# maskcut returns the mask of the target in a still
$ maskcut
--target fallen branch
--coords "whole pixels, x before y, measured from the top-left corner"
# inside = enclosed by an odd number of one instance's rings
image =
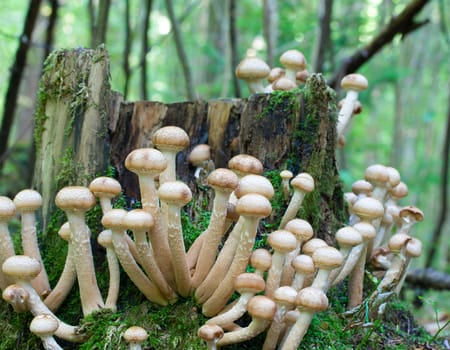
[[[409,271],[406,280],[411,285],[428,289],[443,290],[450,290],[450,274],[430,268],[424,269],[414,269]]]

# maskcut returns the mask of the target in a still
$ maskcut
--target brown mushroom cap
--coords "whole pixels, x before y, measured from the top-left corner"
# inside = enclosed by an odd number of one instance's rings
[[[263,271],[267,271],[270,267],[272,262],[272,256],[268,250],[263,248],[258,248],[253,251],[250,257],[250,265],[256,269],[259,270]]]
[[[148,335],[146,331],[142,327],[136,326],[132,326],[127,329],[123,335],[123,337],[128,343],[135,344],[140,344],[144,342],[148,337]]]
[[[267,198],[267,199],[271,199],[274,195],[274,189],[270,181],[265,177],[260,175],[250,174],[242,177],[237,186],[235,190],[235,194],[237,198],[239,198],[247,194],[254,193],[259,194]]]
[[[122,221],[123,226],[130,230],[139,229],[139,230],[144,229],[150,229],[154,224],[154,219],[152,215],[146,211],[142,209],[134,209],[128,212],[127,212]]]
[[[284,67],[288,69],[297,71],[301,71],[305,69],[307,64],[304,56],[300,51],[296,50],[289,50],[285,52],[280,56],[280,62]]]
[[[98,177],[93,180],[89,185],[89,190],[97,197],[113,198],[117,196],[121,193],[122,189],[120,183],[116,180],[110,177],[102,176],[103,177]]]
[[[357,195],[362,194],[364,194],[368,196],[372,193],[373,187],[373,185],[369,182],[365,180],[356,180],[352,185],[352,192]]]
[[[306,309],[314,312],[318,312],[326,310],[328,306],[328,299],[325,293],[320,289],[312,287],[307,287],[300,290],[297,295],[296,302],[297,306],[300,310],[302,309]]]
[[[263,218],[269,216],[272,210],[271,205],[268,199],[261,195],[257,194],[246,194],[237,200],[236,209],[237,213],[242,216],[246,216]]]
[[[224,334],[224,330],[219,326],[214,324],[206,324],[201,326],[198,330],[197,335],[202,339],[208,342],[218,339],[222,338]]]
[[[214,190],[218,190],[224,192],[231,192],[237,188],[238,184],[238,178],[236,174],[232,171],[228,169],[222,168],[218,168],[213,171],[208,175],[207,182]]]
[[[159,129],[153,134],[152,138],[152,142],[154,146],[158,149],[162,151],[179,152],[183,150],[189,146],[190,140],[188,134],[184,130],[179,127],[175,126],[166,126]]]
[[[354,73],[353,74],[349,74],[344,77],[341,81],[341,88],[345,90],[362,91],[368,88],[368,82],[366,78],[363,75]]]
[[[235,74],[237,78],[245,80],[257,80],[266,78],[270,72],[270,67],[262,60],[256,57],[247,57],[242,60],[238,65],[235,70]]]
[[[382,186],[384,187],[389,180],[389,175],[388,171],[384,165],[379,164],[375,164],[366,168],[364,176],[366,180],[375,186]]]
[[[365,197],[366,198],[361,198],[356,201],[352,207],[353,212],[362,219],[369,221],[383,216],[384,212],[384,207],[381,202],[373,198]]]
[[[392,198],[396,199],[400,199],[406,197],[408,194],[408,187],[404,182],[400,181],[401,182],[397,185],[389,189],[389,193]]]
[[[256,158],[250,155],[244,154],[240,154],[231,158],[228,162],[228,168],[234,171],[239,176],[244,176],[250,174],[262,175],[263,170],[263,166],[261,162]]]
[[[307,69],[302,69],[304,70],[298,71],[296,73],[296,82],[301,84],[305,84],[306,83],[309,76],[309,73]]]
[[[289,170],[284,170],[280,172],[280,176],[282,180],[291,180],[289,179],[293,178],[293,173]]]
[[[201,165],[204,162],[210,159],[211,156],[210,151],[210,146],[206,144],[199,144],[194,147],[191,151],[188,158],[189,161],[192,165],[197,166]]]
[[[111,209],[103,215],[101,222],[104,227],[109,228],[124,228],[123,221],[124,217],[127,215],[127,211],[123,209]]]
[[[284,254],[288,253],[292,251],[296,248],[297,244],[297,240],[295,236],[290,231],[286,230],[277,230],[271,233],[270,233],[267,240],[269,245],[276,251]]]
[[[284,228],[285,229],[293,233],[296,237],[298,241],[303,242],[307,241],[312,238],[314,233],[313,230],[312,226],[305,220],[296,218],[287,222],[287,223]]]
[[[303,254],[299,254],[301,255],[298,255],[293,259],[291,264],[294,269],[297,273],[305,274],[312,273],[315,271],[315,267],[314,262],[311,256],[309,255]]]
[[[328,245],[324,240],[317,238],[313,238],[309,240],[302,245],[302,253],[307,255],[312,256],[312,255],[316,249],[323,247],[327,247]]]
[[[37,210],[41,207],[43,202],[42,197],[40,193],[34,190],[30,189],[26,189],[17,193],[13,201],[16,208],[19,212],[26,211],[33,211]]]
[[[409,257],[418,257],[421,255],[422,251],[422,242],[418,239],[414,238],[410,238],[407,242],[405,248],[405,255]]]
[[[275,80],[272,84],[272,88],[273,90],[282,91],[287,91],[295,89],[297,86],[292,80],[286,77],[280,77],[279,79]]]
[[[237,276],[234,282],[235,290],[241,294],[246,293],[251,293],[255,294],[263,291],[265,287],[265,282],[263,278],[259,275],[254,273],[242,273]]]
[[[355,229],[356,228],[350,226],[346,226],[346,227],[341,228],[337,231],[335,236],[336,240],[341,248],[353,247],[362,243],[362,237],[359,231]]]
[[[376,230],[373,225],[367,222],[359,222],[355,224],[354,223],[353,228],[359,232],[363,240],[369,240],[373,239],[376,235]]]
[[[0,219],[3,220],[8,220],[14,216],[16,211],[16,209],[13,201],[9,198],[5,196],[0,196]]]
[[[400,183],[401,179],[400,174],[397,169],[394,168],[387,165],[386,170],[388,174],[390,189],[391,188],[396,186]]]
[[[257,295],[252,297],[248,303],[247,309],[252,318],[257,318],[267,320],[272,320],[275,314],[276,310],[276,305],[274,301],[269,298],[262,295]]]
[[[295,304],[296,299],[297,295],[297,291],[293,288],[290,286],[283,286],[276,288],[273,294],[273,298],[276,303],[280,305],[280,304],[288,307]]]
[[[393,252],[399,252],[406,244],[411,238],[409,235],[402,233],[395,233],[390,239],[388,243],[388,245],[389,249]]]
[[[418,208],[414,206],[408,206],[401,208],[399,214],[400,218],[412,217],[415,220],[419,222],[424,220],[424,215],[422,211]]]
[[[328,246],[329,247],[323,247],[318,249],[313,252],[312,258],[316,267],[320,269],[331,270],[338,267],[342,265],[343,261],[343,256],[336,248]]]
[[[59,322],[56,318],[49,314],[41,314],[34,317],[30,324],[29,328],[31,332],[41,338],[46,338],[51,336],[55,333],[59,326]]]
[[[267,77],[268,82],[271,83],[272,83],[281,77],[285,75],[285,72],[283,68],[279,67],[275,67],[271,69],[269,74]]]
[[[311,192],[315,189],[314,180],[310,174],[306,173],[300,173],[292,179],[290,183],[292,187],[293,187],[298,190],[306,192]]]
[[[163,201],[169,204],[175,205],[180,207],[185,205],[191,201],[192,197],[192,193],[189,187],[184,183],[180,181],[171,181],[165,183],[159,187],[158,192],[158,197]]]
[[[15,279],[23,279],[30,280],[36,277],[40,273],[41,269],[41,265],[38,260],[25,255],[15,255],[6,259],[3,264],[2,267],[3,272],[8,275],[13,277]]]
[[[142,148],[131,151],[128,155],[125,160],[125,166],[128,170],[138,174],[156,175],[160,173],[166,169],[167,165],[167,161],[163,154],[159,151],[153,148]]]
[[[112,234],[111,230],[104,230],[100,232],[97,237],[97,241],[99,245],[105,248],[113,248],[112,235]]]
[[[95,206],[96,200],[93,194],[88,188],[80,186],[69,186],[61,189],[57,194],[55,198],[55,202],[57,206],[61,209],[65,211],[67,210],[86,211]]]

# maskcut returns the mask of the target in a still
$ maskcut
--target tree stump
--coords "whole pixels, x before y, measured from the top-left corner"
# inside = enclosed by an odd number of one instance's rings
[[[270,94],[255,94],[246,99],[223,99],[206,102],[200,101],[167,104],[145,101],[123,103],[117,121],[111,131],[111,161],[117,172],[125,192],[129,197],[139,199],[139,190],[136,176],[124,167],[125,156],[134,149],[144,147],[152,147],[152,134],[162,126],[173,125],[183,128],[191,137],[191,145],[189,149],[179,154],[177,160],[177,173],[181,180],[192,184],[193,168],[189,166],[187,159],[190,149],[201,142],[209,144],[216,167],[226,167],[229,159],[239,153],[250,154],[261,160],[266,171],[289,169],[294,173],[309,172],[316,181],[316,191],[306,196],[301,216],[312,223],[318,236],[331,243],[337,227],[345,221],[343,195],[335,160],[335,148],[336,144],[335,123],[336,115],[334,93],[327,86],[322,76],[318,74],[313,74],[303,89],[290,92],[277,92]]]

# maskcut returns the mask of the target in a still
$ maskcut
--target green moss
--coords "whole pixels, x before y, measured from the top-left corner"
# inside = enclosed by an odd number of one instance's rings
[[[259,119],[263,118],[274,113],[274,111],[280,112],[288,116],[292,116],[294,111],[297,111],[299,108],[299,96],[301,95],[303,88],[299,88],[287,91],[273,91],[269,96],[268,102],[260,115]]]

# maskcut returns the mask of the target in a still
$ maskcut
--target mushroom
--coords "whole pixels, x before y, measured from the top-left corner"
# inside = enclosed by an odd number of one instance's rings
[[[273,83],[278,79],[284,76],[285,74],[285,72],[283,68],[279,67],[275,67],[271,69],[268,76],[267,75],[267,79],[269,83],[270,84],[265,87],[265,92],[269,93],[273,92],[272,83]]]
[[[371,197],[383,203],[388,189],[389,173],[385,165],[378,164],[374,164],[366,168],[364,176],[367,181],[373,185],[373,189]]]
[[[272,264],[268,272],[266,284],[265,295],[271,298],[274,292],[280,285],[280,283],[284,265],[286,255],[291,252],[294,251],[297,246],[297,240],[295,236],[290,231],[284,230],[277,230],[271,233],[270,233],[267,240],[269,245],[273,248],[272,260]]]
[[[153,233],[151,229],[154,225],[154,221],[151,214],[141,209],[133,209],[135,210],[128,211],[123,218],[122,225],[127,229],[131,230],[134,236],[138,253],[141,258],[141,264],[146,273],[162,294],[170,303],[175,302],[177,298],[176,294],[166,280],[158,266],[154,257],[154,253],[148,243],[147,236],[147,232],[150,236]]]
[[[297,295],[296,302],[297,307],[300,313],[294,325],[293,325],[283,343],[281,350],[296,350],[304,337],[311,322],[313,315],[317,312],[326,310],[328,306],[328,299],[325,293],[320,289],[310,287],[306,287],[299,291]]]
[[[276,289],[273,294],[273,300],[275,301],[277,308],[272,322],[268,331],[267,332],[264,344],[263,345],[262,350],[274,350],[277,344],[284,325],[284,317],[287,311],[288,311],[294,307],[297,294],[297,291],[293,288],[289,286],[283,286]]]
[[[11,284],[3,290],[2,297],[8,303],[13,307],[14,311],[19,313],[29,311],[28,301],[29,299],[29,293],[25,289],[20,286],[16,284]]]
[[[208,183],[214,190],[215,195],[209,224],[206,230],[203,234],[203,243],[200,249],[195,271],[192,277],[192,284],[194,288],[198,287],[207,275],[214,263],[219,245],[226,230],[226,223],[227,205],[230,194],[234,191],[238,184],[238,179],[235,173],[228,169],[219,168],[213,171],[208,177]]]
[[[296,256],[293,260],[291,264],[295,272],[293,280],[291,284],[294,289],[298,291],[303,288],[304,282],[306,277],[312,275],[315,271],[315,266],[312,257],[305,254],[301,254]]]
[[[221,339],[222,338],[224,334],[224,330],[219,326],[214,324],[205,324],[198,329],[197,335],[207,343],[207,350],[217,350],[217,341]]]
[[[287,223],[288,222],[296,217],[297,213],[300,208],[306,193],[312,192],[314,189],[314,180],[310,174],[306,173],[300,173],[292,179],[290,183],[294,190],[293,195],[285,212],[281,220],[279,228],[281,229],[284,228]]]
[[[180,295],[185,297],[189,295],[192,286],[190,274],[186,258],[181,222],[180,210],[182,206],[186,205],[192,199],[192,195],[191,191],[187,185],[180,181],[174,181],[172,182],[167,182],[161,185],[158,190],[158,196],[162,202],[166,203],[168,208],[168,240],[172,258],[176,285],[176,289]]]
[[[297,71],[296,76],[296,83],[299,85],[305,85],[309,76],[309,73],[307,69],[304,69],[300,71]]]
[[[0,196],[0,265],[9,257],[15,255],[14,247],[9,231],[8,226],[8,222],[15,214],[15,206],[12,200],[5,196]],[[4,275],[0,271],[0,289],[4,290],[7,286],[14,282],[10,279]]]
[[[137,264],[130,252],[127,244],[123,236],[126,234],[123,219],[127,213],[124,209],[112,209],[103,215],[103,217],[101,221],[103,226],[112,231],[112,241],[116,255],[121,265],[131,280],[136,286],[145,296],[149,300],[162,305],[167,305],[167,300],[162,296],[160,291],[147,277]]]
[[[80,292],[80,296],[84,317],[104,307],[104,303],[97,284],[90,240],[90,232],[85,221],[85,213],[95,205],[95,197],[88,188],[79,186],[70,186],[62,189],[57,193],[55,200],[56,205],[66,213],[70,225],[71,233],[71,241],[73,248],[73,256]]]
[[[224,336],[216,343],[220,347],[225,346],[230,344],[239,343],[253,338],[267,329],[275,314],[276,310],[276,304],[271,299],[261,295],[256,295],[249,301],[247,309],[249,314],[252,318],[252,320],[249,325],[238,330],[225,333]]]
[[[368,88],[368,82],[366,78],[362,75],[353,73],[345,76],[341,81],[341,87],[347,92],[342,106],[340,110],[338,115],[337,130],[337,137],[341,136],[350,119],[353,112],[354,105],[357,100],[359,92],[360,92]]]
[[[280,61],[281,65],[285,68],[285,76],[291,80],[295,85],[296,81],[296,76],[297,72],[302,71],[306,68],[306,60],[304,56],[300,51],[296,50],[289,50],[285,52],[280,56]]]
[[[268,250],[264,248],[256,248],[252,253],[250,257],[250,265],[256,270],[253,272],[263,277],[264,277],[264,273],[269,269],[272,263],[272,256]]]
[[[272,210],[270,202],[266,197],[256,194],[248,194],[241,197],[236,204],[236,210],[244,219],[243,229],[239,241],[234,257],[226,275],[220,282],[218,287],[203,305],[202,309],[204,316],[213,316],[219,312],[233,293],[233,281],[239,274],[245,271],[253,247],[259,220],[270,215]]]
[[[29,327],[30,331],[41,339],[43,346],[46,350],[63,350],[56,341],[53,337],[55,333],[59,326],[59,322],[56,318],[49,314],[36,315],[31,322]]]
[[[342,265],[343,261],[342,255],[336,248],[332,247],[323,247],[314,251],[312,258],[315,266],[318,270],[316,275],[311,286],[312,287],[320,289],[326,292],[329,286],[328,278],[330,273],[333,269],[337,268]]]
[[[67,222],[62,225],[58,231],[58,235],[64,240],[68,243],[68,248],[64,267],[62,272],[56,285],[46,297],[44,300],[46,306],[53,311],[57,310],[66,298],[70,292],[75,282],[77,276],[73,254],[73,246],[70,239],[71,235],[71,231],[69,222]]]
[[[198,179],[202,172],[207,172],[211,169],[210,163],[212,163],[211,158],[210,150],[210,146],[206,144],[199,144],[194,147],[190,152],[188,159],[191,164],[196,168],[194,175],[195,178]]]
[[[290,191],[289,182],[293,177],[293,173],[289,170],[284,170],[280,172],[280,176],[282,180],[282,188],[285,201],[288,201],[290,197]]]
[[[148,336],[148,335],[145,329],[141,327],[137,326],[131,326],[124,332],[123,337],[125,340],[129,345],[129,350],[141,350],[141,347],[143,343],[147,340]]]
[[[163,226],[154,178],[154,177],[162,172],[167,166],[167,160],[160,151],[152,148],[142,148],[132,151],[126,158],[125,163],[125,167],[138,175],[141,195],[142,208],[153,216],[154,222],[153,232],[150,239],[156,261],[163,274],[172,288],[175,288],[174,274],[171,254],[168,241],[166,227]]]
[[[40,252],[37,238],[35,213],[42,205],[42,197],[37,191],[30,189],[26,189],[17,193],[13,201],[17,211],[21,216],[21,231],[23,254],[34,258],[40,262],[42,268],[40,273],[32,282],[32,286],[35,288],[36,292],[44,298],[50,291],[50,286],[47,273],[42,260]]]
[[[256,57],[247,57],[242,60],[238,65],[235,70],[235,74],[238,79],[245,80],[249,89],[250,93],[261,93],[265,91],[263,80],[269,75],[270,71],[270,67],[262,60]]]
[[[296,83],[292,81],[289,77],[285,76],[286,77],[281,77],[272,83],[272,89],[275,91],[289,91],[294,89],[298,87],[297,86]]]
[[[40,297],[31,285],[30,281],[39,274],[41,267],[40,263],[37,260],[24,255],[14,255],[5,260],[2,266],[2,269],[4,273],[12,278],[17,286],[23,289],[25,292],[21,292],[22,295],[28,295],[23,299],[27,303],[27,307],[31,312],[35,316],[43,314],[47,314],[51,315],[57,319],[56,317],[47,307],[42,301]],[[55,333],[56,337],[73,342],[81,342],[85,340],[85,336],[79,332],[77,327],[71,326],[61,321],[60,320],[59,326]]]
[[[215,324],[223,328],[227,327],[242,316],[243,316],[246,311],[249,300],[256,294],[264,291],[265,283],[263,278],[257,274],[253,273],[242,273],[236,277],[234,284],[234,288],[240,295],[236,303],[234,303],[232,307],[226,311],[216,316],[209,319],[206,323],[211,325]]]

